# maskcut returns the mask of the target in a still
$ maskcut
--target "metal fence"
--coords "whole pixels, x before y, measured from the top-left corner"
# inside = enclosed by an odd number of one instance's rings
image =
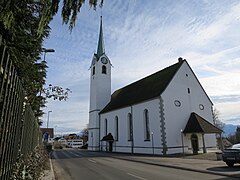
[[[17,74],[9,53],[7,48],[4,44],[0,34],[0,179],[9,179],[12,171],[13,166],[17,159],[19,153],[26,155],[33,150],[39,144],[40,140],[40,131],[39,126],[35,117],[29,105],[25,103],[25,93],[20,80]]]

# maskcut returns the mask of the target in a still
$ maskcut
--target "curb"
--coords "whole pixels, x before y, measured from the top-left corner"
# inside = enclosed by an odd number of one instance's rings
[[[239,175],[232,175],[221,173],[208,171],[206,170],[200,170],[191,168],[183,167],[176,166],[172,165],[168,165],[159,163],[148,162],[139,160],[131,159],[124,158],[111,156],[112,158],[124,160],[129,161],[140,163],[151,165],[160,166],[162,167],[173,168],[177,169],[190,171],[204,173],[218,175],[228,177],[235,178],[239,179],[240,177]]]
[[[52,163],[51,156],[52,152],[50,152],[49,155],[50,169],[51,167],[52,180],[55,180],[55,176]]]

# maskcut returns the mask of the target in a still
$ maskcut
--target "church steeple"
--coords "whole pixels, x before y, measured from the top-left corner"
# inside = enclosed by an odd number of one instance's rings
[[[103,36],[102,23],[102,15],[101,17],[100,24],[100,28],[99,39],[98,43],[97,56],[98,58],[105,53],[104,42]]]
[[[103,36],[102,21],[102,16],[101,16],[99,37],[97,53],[94,53],[92,60],[92,62],[90,68],[90,98],[89,121],[89,134],[91,135],[89,138],[89,142],[88,149],[91,150],[100,150],[100,119],[99,112],[110,102],[111,98],[111,63],[109,59],[106,55],[105,53]]]

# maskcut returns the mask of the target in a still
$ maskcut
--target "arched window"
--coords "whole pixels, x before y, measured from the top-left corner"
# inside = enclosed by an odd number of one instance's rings
[[[144,112],[144,136],[145,140],[150,140],[150,135],[149,120],[149,113],[147,109],[145,109]]]
[[[93,68],[92,74],[95,75],[95,65]]]
[[[105,65],[103,65],[102,68],[102,74],[107,74],[107,70]]]
[[[132,141],[133,139],[133,126],[132,117],[131,113],[128,113],[128,141]]]
[[[118,141],[118,133],[119,135],[118,126],[118,116],[116,116],[115,119],[115,141]]]
[[[107,135],[107,130],[108,132],[107,125],[107,119],[105,119],[105,135]]]

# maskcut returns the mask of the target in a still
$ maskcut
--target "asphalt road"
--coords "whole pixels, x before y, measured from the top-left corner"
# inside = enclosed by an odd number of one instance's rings
[[[113,158],[109,157],[107,153],[92,152],[75,149],[65,149],[63,150],[56,150],[52,152],[51,156],[56,179],[57,180],[160,180],[199,180],[229,180],[232,178],[222,176],[214,175],[182,170],[151,165],[146,164],[127,161]]]

